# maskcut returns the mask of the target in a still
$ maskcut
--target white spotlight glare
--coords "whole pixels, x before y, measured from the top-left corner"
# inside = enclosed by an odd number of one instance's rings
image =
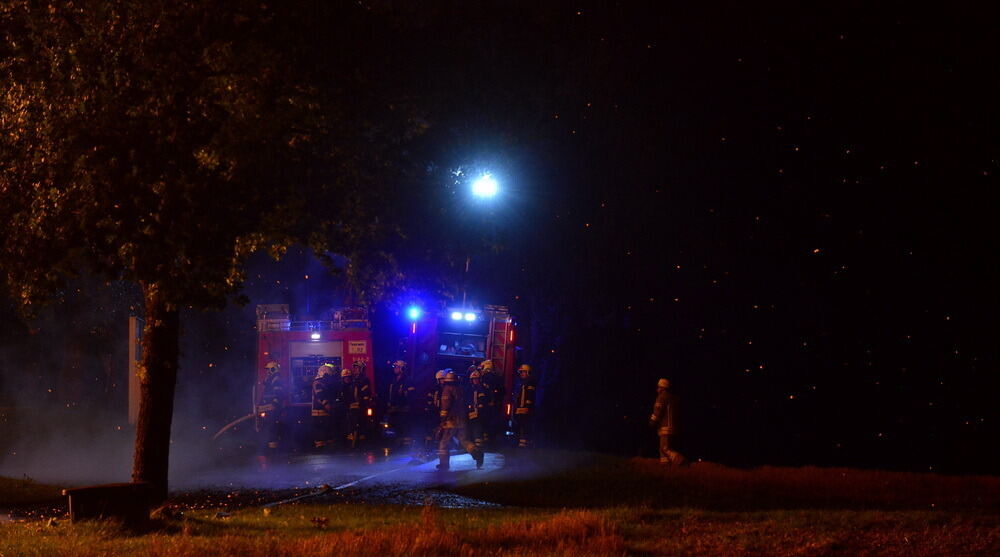
[[[499,190],[499,185],[497,181],[491,174],[487,173],[482,176],[472,183],[472,192],[476,197],[488,198],[496,196]]]
[[[311,333],[310,338],[313,340],[319,340],[321,337],[320,333],[316,332],[312,332],[314,333]]]
[[[451,313],[451,319],[454,320],[461,320],[463,317],[462,313],[458,311],[455,311]]]
[[[471,313],[465,313],[464,316],[465,321],[471,321],[469,322],[476,320],[476,315],[477,314],[469,312]]]

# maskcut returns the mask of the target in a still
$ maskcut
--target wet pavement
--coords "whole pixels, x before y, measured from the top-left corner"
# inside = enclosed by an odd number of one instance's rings
[[[498,453],[487,453],[483,469],[476,469],[474,460],[466,453],[451,456],[449,471],[436,470],[437,460],[425,461],[403,455],[361,454],[342,454],[298,455],[268,458],[258,457],[249,461],[239,461],[231,465],[217,466],[173,480],[171,502],[190,507],[208,507],[223,506],[231,508],[269,504],[286,499],[308,494],[313,495],[300,501],[315,503],[360,503],[375,504],[432,505],[451,508],[494,507],[499,505],[454,494],[449,490],[456,486],[483,481],[504,467],[504,456]]]
[[[233,459],[232,463],[217,463],[212,467],[173,475],[171,487],[173,491],[186,491],[204,489],[240,489],[279,490],[313,488],[326,484],[334,490],[342,490],[354,487],[367,488],[383,485],[405,485],[412,489],[460,484],[473,481],[504,467],[504,457],[498,453],[487,453],[483,469],[477,470],[473,459],[467,454],[455,454],[450,458],[451,469],[443,474],[436,469],[436,460],[426,462],[406,455],[391,455],[368,452],[349,454],[314,454]]]
[[[500,506],[494,503],[461,496],[450,491],[453,487],[487,480],[505,466],[504,455],[487,452],[483,469],[476,469],[474,460],[467,454],[452,454],[449,471],[436,470],[437,459],[426,461],[405,455],[396,455],[383,452],[360,452],[343,454],[310,454],[262,457],[235,457],[200,468],[171,473],[170,505],[190,509],[220,509],[227,510],[263,506],[305,495],[310,496],[293,502],[325,504],[350,503],[408,505],[431,505],[450,508],[479,508]],[[63,503],[27,506],[11,509],[0,509],[0,522],[46,519],[66,515],[67,509]]]

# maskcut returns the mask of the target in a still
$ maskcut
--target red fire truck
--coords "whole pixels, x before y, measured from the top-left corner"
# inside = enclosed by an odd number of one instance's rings
[[[319,366],[329,363],[333,365],[337,374],[342,369],[351,369],[356,363],[363,365],[365,374],[374,391],[374,368],[372,356],[372,343],[371,324],[365,307],[350,307],[334,311],[330,320],[295,321],[289,313],[287,305],[257,305],[258,346],[255,387],[253,391],[254,415],[259,426],[267,411],[263,405],[263,387],[268,362],[276,362],[280,367],[280,381],[287,396],[284,419],[287,424],[295,426],[292,435],[299,438],[308,434],[313,400],[312,385]],[[368,421],[373,422],[372,410],[368,409]]]
[[[288,305],[257,305],[258,342],[252,412],[222,428],[214,438],[247,419],[254,419],[257,431],[261,431],[272,409],[264,399],[264,384],[268,363],[275,362],[280,366],[279,380],[287,397],[282,418],[292,445],[303,447],[311,444],[312,385],[319,366],[329,363],[338,371],[352,368],[356,362],[362,363],[374,398],[376,391],[376,372],[372,346],[372,328],[366,309],[357,307],[344,308],[333,312],[330,320],[297,321],[290,315]],[[414,306],[405,311],[410,322],[402,356],[412,371],[411,375],[420,396],[435,387],[434,375],[437,370],[450,368],[463,377],[469,368],[489,358],[503,379],[505,398],[502,411],[510,415],[511,394],[516,374],[516,322],[507,307],[488,305],[481,309],[459,308],[428,314]],[[368,412],[366,424],[371,427],[376,421],[374,406]]]
[[[476,365],[487,359],[492,360],[495,370],[503,376],[505,391],[504,409],[509,416],[512,390],[516,373],[516,322],[506,306],[486,305],[482,309],[454,308],[439,312],[424,312],[414,305],[406,311],[411,324],[406,344],[405,360],[412,371],[412,377],[418,388],[418,392],[425,392],[433,388],[435,371],[450,368],[458,375],[464,376],[471,365]]]

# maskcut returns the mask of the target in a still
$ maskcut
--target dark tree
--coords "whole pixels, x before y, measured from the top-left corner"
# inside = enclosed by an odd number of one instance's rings
[[[151,482],[165,499],[181,307],[216,308],[240,295],[243,262],[252,254],[265,249],[277,258],[293,243],[305,243],[323,257],[344,256],[342,268],[362,297],[376,297],[396,275],[389,257],[366,248],[387,224],[373,215],[387,193],[380,188],[389,163],[380,146],[394,146],[415,131],[401,102],[393,102],[393,82],[378,73],[391,71],[378,44],[369,44],[380,21],[362,7],[345,3],[225,1],[211,3],[137,0],[74,2],[0,2],[0,238],[0,263],[11,292],[30,313],[76,274],[89,273],[135,282],[141,287],[145,309],[140,413],[137,428],[133,480]]]

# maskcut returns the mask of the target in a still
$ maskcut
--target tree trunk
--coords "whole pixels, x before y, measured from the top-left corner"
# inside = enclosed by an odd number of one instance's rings
[[[167,500],[168,472],[171,426],[179,353],[179,311],[168,304],[156,283],[142,283],[145,312],[145,319],[141,343],[142,351],[141,366],[138,372],[140,384],[140,404],[136,427],[136,436],[132,480],[149,482],[153,487],[153,504]]]

